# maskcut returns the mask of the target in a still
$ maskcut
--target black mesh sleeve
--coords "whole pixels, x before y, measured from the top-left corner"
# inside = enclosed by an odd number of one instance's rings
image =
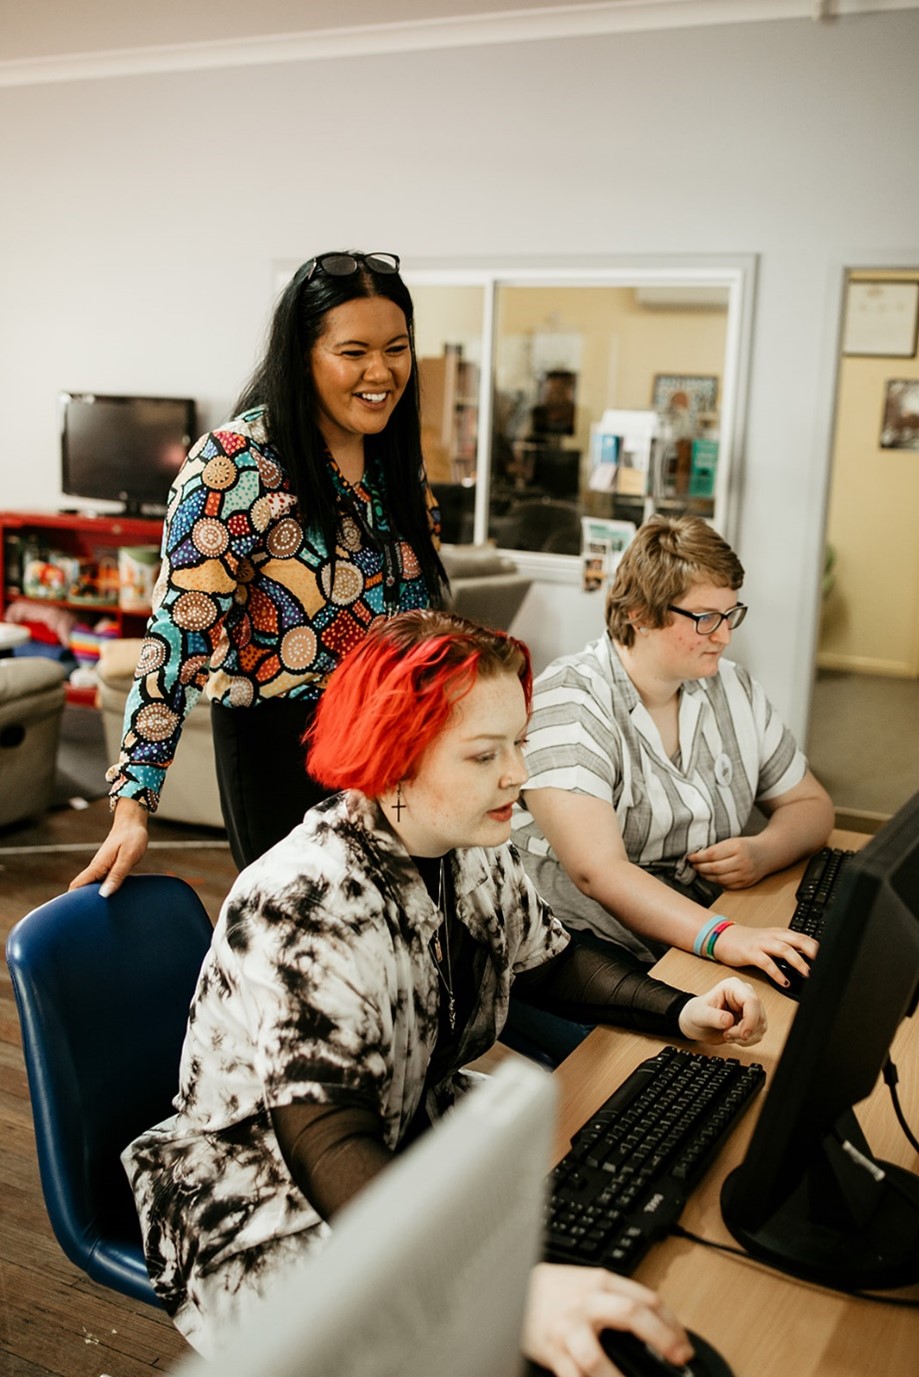
[[[328,1220],[349,1201],[392,1160],[394,1154],[385,1146],[381,1122],[377,1114],[359,1101],[338,1100],[333,1104],[298,1103],[271,1109],[271,1118],[281,1151],[296,1184],[321,1216]]]
[[[530,1005],[582,1023],[612,1023],[642,1032],[679,1035],[679,1013],[692,996],[649,976],[646,967],[623,948],[604,942],[603,950],[573,942],[563,952],[537,968],[517,975],[513,987],[513,996]]]

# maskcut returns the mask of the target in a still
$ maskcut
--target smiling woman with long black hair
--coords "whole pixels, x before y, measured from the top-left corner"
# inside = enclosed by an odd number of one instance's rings
[[[313,257],[296,272],[277,303],[265,355],[235,405],[234,418],[197,441],[171,490],[164,531],[162,571],[126,711],[121,758],[108,772],[115,818],[109,836],[73,886],[99,881],[111,893],[146,851],[147,827],[188,713],[206,686],[210,700],[221,805],[235,861],[242,868],[286,833],[325,792],[304,772],[302,741],[330,673],[378,615],[440,604],[448,584],[438,553],[439,517],[423,466],[412,301],[393,253],[334,252]]]

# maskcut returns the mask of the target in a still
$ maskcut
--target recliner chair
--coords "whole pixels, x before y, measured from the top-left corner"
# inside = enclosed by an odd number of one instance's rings
[[[57,753],[66,694],[64,668],[54,660],[37,657],[0,659],[0,827],[43,813],[51,804],[54,793]]]
[[[172,1114],[189,1005],[213,932],[208,914],[193,888],[175,875],[130,875],[112,896],[102,899],[95,884],[57,896],[22,918],[9,935],[6,952],[20,1019],[43,1195],[53,1231],[65,1254],[94,1281],[139,1300],[159,1304],[148,1277],[134,1202],[119,1154],[136,1135]]]
[[[220,803],[212,736],[209,699],[203,693],[185,721],[174,759],[167,772],[156,816],[161,819],[222,829],[224,824]],[[101,710],[107,757],[111,763],[117,761],[121,744],[125,706],[133,683],[134,670],[142,644],[141,639],[125,639],[106,642],[101,648],[98,666],[97,706]]]
[[[488,545],[443,545],[440,554],[451,585],[450,609],[470,620],[496,629],[509,630],[531,586],[531,579],[520,572],[514,561]]]

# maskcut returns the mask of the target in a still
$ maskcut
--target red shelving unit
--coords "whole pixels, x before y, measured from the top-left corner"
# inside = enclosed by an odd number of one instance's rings
[[[95,515],[73,512],[45,513],[21,512],[0,512],[0,620],[13,598],[34,596],[23,588],[23,563],[30,551],[47,549],[101,566],[117,569],[119,549],[129,546],[160,545],[163,524],[161,519],[120,515]],[[95,621],[105,616],[116,624],[119,636],[134,637],[141,635],[147,620],[147,612],[123,609],[119,604],[116,579],[101,597],[59,596],[34,598],[44,606],[61,607],[78,615],[82,621]],[[93,689],[68,686],[68,701],[92,705],[95,697]]]

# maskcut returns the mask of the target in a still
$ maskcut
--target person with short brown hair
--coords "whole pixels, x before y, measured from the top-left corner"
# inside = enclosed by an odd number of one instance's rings
[[[734,551],[710,525],[701,519],[653,517],[642,525],[623,555],[606,597],[605,613],[607,630],[613,641],[630,648],[636,639],[635,608],[642,608],[641,622],[644,628],[663,628],[671,621],[671,605],[679,601],[690,584],[705,580],[732,591],[740,590],[744,580],[744,569]]]
[[[709,909],[724,889],[742,888],[818,849],[835,823],[832,803],[760,686],[743,667],[722,657],[748,610],[739,597],[745,571],[724,539],[700,518],[654,516],[641,526],[621,559],[606,600],[607,632],[580,652],[554,661],[536,680],[527,754],[529,778],[515,819],[514,838],[536,887],[571,931],[621,943],[649,963],[671,945],[732,966],[756,966],[785,987],[790,982],[775,962],[781,958],[805,976],[817,947],[810,938],[783,928],[758,929],[731,923]],[[755,807],[768,819],[760,831],[749,831]]]

